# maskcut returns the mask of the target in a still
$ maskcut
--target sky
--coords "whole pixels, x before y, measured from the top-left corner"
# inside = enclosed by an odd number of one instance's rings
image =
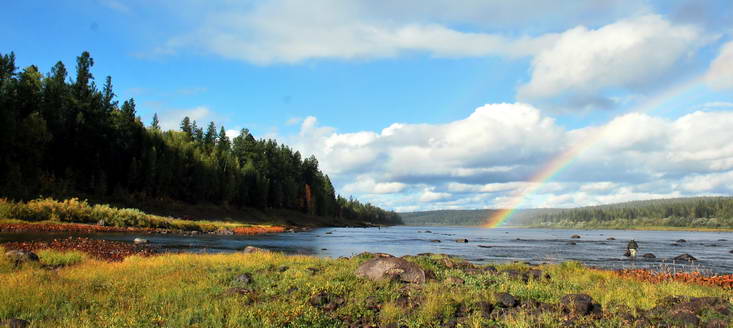
[[[726,0],[604,0],[590,1],[574,0],[307,0],[170,0],[29,0],[7,2],[0,13],[0,53],[15,52],[19,67],[35,64],[45,73],[59,60],[73,70],[75,57],[88,50],[94,59],[93,73],[99,86],[109,74],[119,100],[134,98],[141,118],[148,124],[156,112],[164,128],[176,129],[184,115],[204,124],[213,121],[233,136],[246,127],[258,138],[274,138],[308,156],[313,154],[340,194],[399,211],[520,207],[574,207],[644,199],[733,194],[733,2]]]

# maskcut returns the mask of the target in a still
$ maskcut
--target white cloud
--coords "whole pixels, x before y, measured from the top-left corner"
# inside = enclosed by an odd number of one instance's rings
[[[564,110],[583,110],[613,107],[615,101],[603,93],[609,89],[614,88],[631,91],[647,88],[659,82],[659,79],[677,71],[679,64],[694,55],[697,49],[713,40],[699,28],[693,25],[674,25],[658,15],[648,15],[619,21],[594,30],[580,26],[562,33],[558,40],[554,45],[543,50],[533,59],[531,80],[519,88],[518,93],[519,98],[530,102],[552,104]]]
[[[707,83],[714,88],[719,89],[733,89],[733,41],[730,41],[722,46],[719,54],[716,59],[713,60],[707,73],[705,78]]]
[[[512,203],[512,195],[537,189],[522,206],[566,206],[589,205],[649,198],[659,198],[726,192],[733,166],[733,111],[696,112],[674,119],[662,118],[640,113],[631,113],[619,116],[604,125],[568,130],[560,127],[534,107],[523,104],[490,104],[478,108],[467,118],[443,124],[393,124],[378,132],[366,131],[339,134],[335,128],[319,126],[314,116],[303,120],[300,133],[284,140],[306,155],[315,154],[324,171],[331,176],[339,192],[352,193],[361,198],[367,194],[373,203],[391,208],[404,208],[418,202],[421,209],[448,207],[473,208],[501,207]],[[586,147],[567,168],[553,177],[553,182],[540,184],[526,182],[561,153],[577,147]]]
[[[439,192],[435,192],[431,190],[425,189],[421,194],[419,198],[420,201],[423,202],[427,203],[432,202],[439,200],[445,199],[451,196],[451,194],[449,193]]]
[[[180,126],[180,122],[187,116],[193,121],[196,120],[201,127],[206,120],[211,118],[213,114],[209,108],[205,106],[199,106],[191,109],[169,110],[163,111],[158,114],[161,128],[164,130],[178,130]]]

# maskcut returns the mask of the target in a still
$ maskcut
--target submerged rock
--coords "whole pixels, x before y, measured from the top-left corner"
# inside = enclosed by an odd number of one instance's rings
[[[680,239],[675,242],[679,243],[683,243],[688,242],[684,239]]]
[[[579,235],[575,234],[571,236],[571,238],[575,239],[579,239],[582,237]]]
[[[416,283],[420,284],[425,282],[426,278],[425,271],[418,266],[418,265],[400,258],[393,258],[376,258],[366,261],[357,268],[355,274],[360,277],[364,277],[372,280],[395,279],[403,282]]]
[[[442,240],[435,239],[433,240],[431,240],[431,242],[436,243],[440,243],[441,241]]]
[[[142,244],[146,244],[150,242],[146,239],[140,238],[135,238],[133,241],[133,243],[138,245]]]
[[[657,257],[652,253],[646,253],[641,256],[644,258],[646,258],[653,259]]]
[[[613,237],[608,237],[606,240],[612,241],[617,239]]]
[[[247,246],[241,251],[244,253],[255,253],[259,252],[266,253],[271,252],[271,251],[264,249],[252,246]]]
[[[695,261],[699,261],[696,258],[686,253],[684,254],[682,254],[674,258],[675,261],[688,261],[690,262]]]
[[[478,247],[483,248],[492,248],[492,246],[486,245],[478,245]]]
[[[467,238],[466,240],[465,238],[463,239],[457,239],[456,242],[461,243],[467,243],[469,242]]]

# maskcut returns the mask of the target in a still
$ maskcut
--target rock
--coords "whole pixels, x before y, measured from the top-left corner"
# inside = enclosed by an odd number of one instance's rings
[[[575,239],[579,239],[582,237],[579,235],[575,234],[571,236],[571,238]]]
[[[403,282],[416,283],[420,284],[425,282],[426,278],[425,271],[418,266],[418,265],[400,258],[377,258],[371,259],[361,264],[354,273],[358,276],[367,278],[371,280],[396,279]]]
[[[707,328],[724,328],[728,327],[728,323],[726,321],[719,319],[712,319],[706,323],[704,327]]]
[[[670,317],[671,321],[679,324],[683,327],[696,327],[699,325],[700,321],[698,317],[692,313],[685,311],[681,311],[675,313]]]
[[[102,219],[103,220],[99,220],[97,223],[98,226],[106,226],[106,222]]]
[[[252,275],[249,273],[243,273],[245,274],[241,274],[235,277],[234,280],[241,283],[248,284],[252,283],[253,281]]]
[[[728,252],[733,254],[733,250],[731,250]]]
[[[617,239],[613,237],[608,237],[606,240],[612,241]]]
[[[374,256],[378,258],[390,258],[394,257],[393,255],[386,253],[374,253]]]
[[[469,242],[468,239],[457,239],[456,242],[459,243],[467,243]]]
[[[493,246],[485,245],[478,245],[478,247],[483,248],[490,248]],[[733,252],[732,250],[731,252]]]
[[[279,273],[280,271],[281,273],[286,271],[290,268],[287,266],[281,266],[277,269]]]
[[[568,312],[575,315],[587,315],[593,313],[601,312],[600,305],[595,304],[590,296],[586,294],[569,294],[561,297],[560,303],[563,309]]]
[[[234,235],[234,232],[231,230],[224,228],[218,228],[214,233],[214,234],[219,235]]]
[[[652,253],[646,253],[641,256],[641,257],[646,258],[653,259],[657,257]]]
[[[5,256],[9,258],[10,260],[14,261],[16,265],[26,262],[39,262],[39,257],[34,253],[29,251],[21,250],[10,250],[5,253]]]
[[[339,296],[332,295],[324,291],[318,293],[311,296],[309,300],[310,304],[316,307],[322,307],[326,311],[332,311],[337,309],[337,308],[345,303],[345,299]]]
[[[568,242],[567,245],[576,245],[576,242]]]
[[[326,292],[321,292],[316,294],[315,294],[310,297],[309,302],[311,305],[316,306],[318,307],[323,306],[329,303],[329,294]]]
[[[466,282],[462,279],[457,277],[449,277],[444,280],[445,283],[455,285],[461,285],[465,283]]]
[[[330,232],[326,232],[324,233],[329,235],[333,233],[332,231],[328,231]]]
[[[427,230],[423,232],[427,233],[431,233],[433,232],[429,230]]]
[[[142,244],[146,244],[150,242],[146,239],[140,238],[135,238],[133,241],[133,243],[138,245]]]
[[[483,301],[479,301],[479,302],[473,304],[473,307],[482,313],[484,317],[488,317],[491,313],[493,310],[493,306],[491,303]]]
[[[511,279],[516,280],[520,280],[525,283],[528,282],[529,278],[528,274],[525,272],[521,272],[517,270],[509,269],[507,270],[503,270],[502,273],[504,273]]]
[[[684,239],[680,239],[675,242],[679,243],[683,243],[688,242]]]
[[[519,303],[514,296],[508,293],[497,293],[495,296],[498,305],[505,308],[512,308],[517,307]]]
[[[305,269],[308,271],[309,271],[311,275],[316,275],[319,271],[320,273],[320,269],[313,267],[309,267]]]
[[[486,272],[493,273],[498,273],[498,270],[495,268],[497,267],[491,266],[490,265],[485,267],[482,269]]]
[[[322,251],[329,250],[326,248],[321,248]]]
[[[530,279],[539,280],[541,280],[543,278],[549,279],[550,278],[549,274],[545,274],[542,270],[536,269],[532,269],[527,271],[527,274]]]
[[[674,258],[675,261],[685,261],[689,262],[696,261],[698,260],[694,257],[686,253],[684,254],[682,254]]]
[[[265,253],[271,252],[268,250],[252,246],[247,246],[241,251],[244,253],[256,253],[260,252]]]
[[[431,240],[431,242],[436,243],[440,243],[441,241],[442,240],[435,239],[433,240]]]
[[[29,326],[30,322],[25,320],[14,318],[9,319],[0,321],[0,327],[17,328],[25,328]]]

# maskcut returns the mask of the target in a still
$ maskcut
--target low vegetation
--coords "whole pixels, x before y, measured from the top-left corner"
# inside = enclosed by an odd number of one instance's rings
[[[115,263],[74,256],[66,257],[50,252],[41,254],[41,262],[46,258],[64,266],[51,271],[42,264],[28,263],[16,267],[6,259],[0,259],[0,321],[13,318],[26,320],[36,327],[345,327],[353,326],[406,327],[555,327],[564,326],[626,327],[638,322],[652,326],[686,318],[670,313],[682,304],[716,304],[699,311],[692,307],[690,311],[701,326],[711,322],[728,323],[733,294],[728,289],[664,280],[650,282],[624,278],[613,272],[589,269],[577,263],[531,267],[524,264],[478,266],[440,255],[428,255],[405,257],[435,277],[422,284],[411,284],[390,280],[373,281],[354,275],[358,266],[374,256],[369,254],[337,259],[285,255],[267,252],[209,255],[184,254],[147,257],[134,256]],[[592,313],[580,314],[567,307],[568,294],[587,294],[600,308]],[[673,298],[680,295],[696,298]]]
[[[15,202],[0,198],[0,219],[7,219],[3,223],[9,224],[18,223],[14,220],[41,223],[71,223],[94,224],[116,227],[126,227],[204,232],[213,232],[221,229],[225,229],[244,234],[253,229],[260,229],[268,233],[268,227],[275,232],[282,231],[282,227],[256,226],[241,223],[217,221],[197,221],[178,219],[147,214],[137,209],[120,209],[111,207],[107,205],[90,205],[85,201],[74,198],[60,201],[49,198],[44,198],[25,202]]]

